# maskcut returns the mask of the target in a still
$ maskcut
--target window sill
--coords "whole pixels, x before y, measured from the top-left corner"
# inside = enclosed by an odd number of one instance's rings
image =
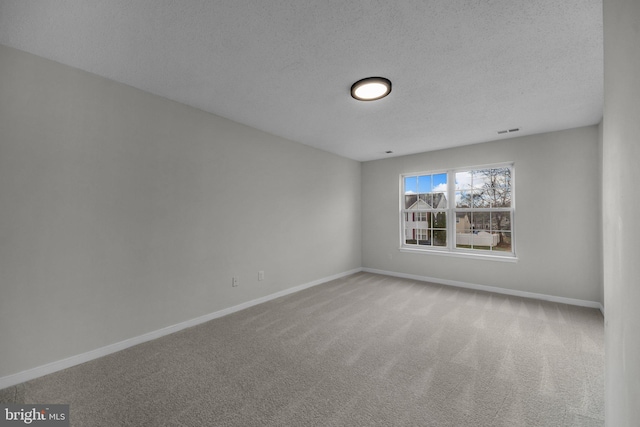
[[[398,251],[409,253],[417,253],[433,255],[447,256],[461,258],[484,260],[503,262],[518,262],[518,258],[514,255],[491,255],[479,253],[474,253],[459,251],[451,251],[447,249],[428,249],[404,247],[400,247]]]

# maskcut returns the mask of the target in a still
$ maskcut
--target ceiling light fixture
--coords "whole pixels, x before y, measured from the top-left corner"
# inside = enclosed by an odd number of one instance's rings
[[[392,85],[390,80],[382,77],[370,77],[358,81],[353,84],[351,88],[351,95],[354,99],[362,101],[371,101],[380,99],[386,97],[391,91]]]

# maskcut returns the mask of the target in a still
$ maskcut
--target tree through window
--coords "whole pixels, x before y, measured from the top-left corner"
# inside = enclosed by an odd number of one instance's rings
[[[512,182],[512,167],[493,168],[459,171],[455,172],[455,200],[456,230],[456,248],[462,248],[493,251],[512,252],[512,199],[513,195]]]

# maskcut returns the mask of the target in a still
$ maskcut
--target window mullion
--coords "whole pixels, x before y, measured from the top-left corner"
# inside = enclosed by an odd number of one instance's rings
[[[447,208],[447,213],[446,217],[448,238],[447,241],[447,250],[452,251],[455,247],[455,226],[456,222],[455,205],[455,173],[451,170],[447,172],[447,194],[449,202]]]

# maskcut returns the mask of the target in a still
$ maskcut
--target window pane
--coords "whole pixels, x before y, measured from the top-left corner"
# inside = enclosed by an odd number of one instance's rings
[[[465,212],[461,213],[459,211],[456,215],[456,233],[471,233],[471,225],[470,214]]]
[[[433,179],[431,188],[430,189],[431,192],[441,192],[446,193],[447,191],[447,174],[445,173],[441,173],[443,174],[439,174],[433,175]]]
[[[492,248],[489,244],[489,240],[484,241],[480,241],[478,237],[474,237],[474,243],[472,247],[472,249],[477,250],[484,250],[488,251],[492,249]],[[476,236],[478,235],[473,235]]]
[[[445,193],[434,193],[433,196],[433,207],[437,209],[442,209],[447,208],[447,204],[446,195]]]
[[[431,175],[423,175],[417,177],[417,184],[418,182],[417,191],[419,193],[429,193],[431,190]]]
[[[498,235],[499,239],[498,244],[492,249],[495,251],[500,251],[511,252],[512,250],[512,233],[508,232],[500,232]]]
[[[472,242],[472,238],[473,234],[471,233],[456,233],[455,240],[456,244],[456,248],[472,248],[471,244]]]
[[[500,168],[492,169],[492,175],[496,176],[501,178],[499,179],[507,185],[510,186],[511,176],[511,169],[507,167],[503,167],[505,168]]]
[[[411,194],[403,196],[405,200],[404,205],[404,209],[417,209],[417,198],[418,198],[417,194]]]
[[[476,232],[479,231],[491,231],[491,214],[488,212],[472,212],[472,231]]]
[[[475,170],[471,171],[472,175],[472,188],[478,190],[487,189],[490,185],[490,180],[489,178],[490,174],[489,170]]]
[[[483,171],[487,183],[485,189],[485,198],[490,201],[491,207],[511,207],[511,170],[508,168],[500,168]]]
[[[411,176],[409,177],[405,177],[404,182],[404,193],[407,194],[416,194],[418,193],[417,186],[417,177],[415,176]]]
[[[415,229],[413,225],[408,223],[405,225],[405,229],[404,236],[405,244],[416,244],[417,242],[415,234]]]
[[[456,207],[461,208],[470,208],[471,206],[472,197],[472,193],[468,191],[461,191],[455,193],[456,203]]]
[[[511,231],[511,213],[507,211],[493,211],[492,214],[492,230],[504,230]]]
[[[431,209],[433,203],[431,194],[420,194],[419,197],[418,209]]]
[[[416,229],[416,235],[417,241],[419,245],[430,245],[431,243],[430,234],[430,230],[426,229]]]
[[[447,234],[446,230],[442,230],[436,229],[434,230],[433,231],[433,246],[438,246],[442,247],[447,245]]]
[[[480,190],[474,190],[472,194],[473,207],[480,208],[491,208],[491,201],[486,191]]]
[[[464,191],[457,193],[456,201],[458,207],[469,206],[480,208],[511,207],[511,170],[508,168],[498,168],[496,169],[481,169],[472,171],[458,172],[456,176],[457,183],[456,188],[460,190],[473,189],[471,194]]]
[[[455,190],[469,190],[473,187],[471,186],[472,180],[472,175],[470,171],[465,171],[461,172],[457,172],[456,175]]]
[[[446,213],[444,212],[437,212],[433,214],[433,228],[447,229],[446,228]]]

